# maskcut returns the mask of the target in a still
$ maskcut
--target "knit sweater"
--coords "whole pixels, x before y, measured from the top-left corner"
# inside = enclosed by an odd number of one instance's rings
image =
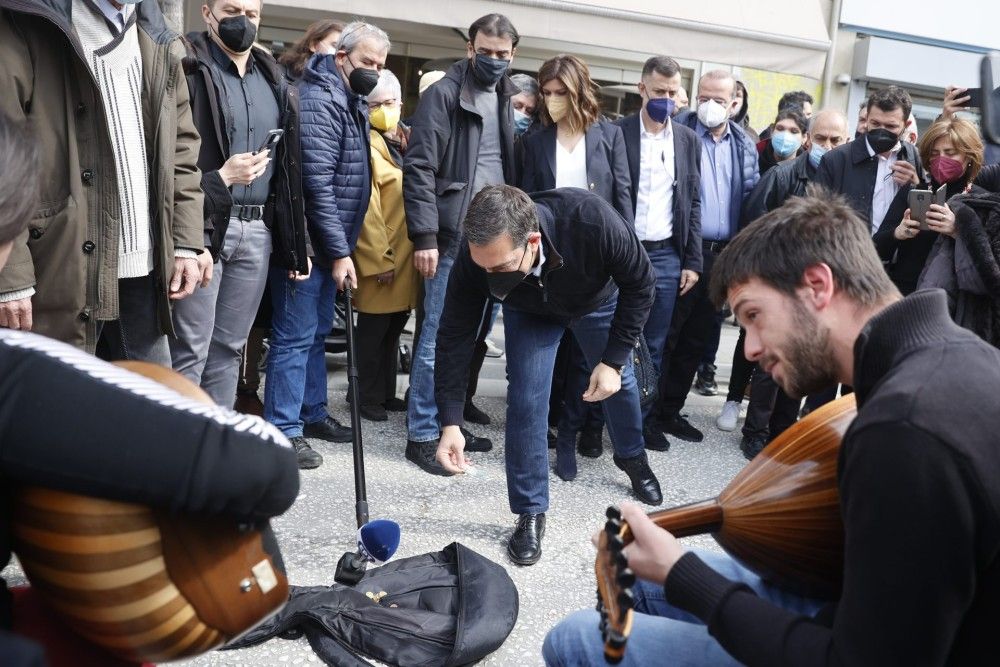
[[[73,0],[73,26],[83,48],[86,61],[100,90],[114,154],[120,207],[119,212],[121,229],[118,252],[118,278],[131,278],[149,275],[153,268],[153,254],[149,207],[149,180],[142,112],[142,67],[135,14],[131,13],[123,31],[115,34],[102,13],[85,0]]]
[[[1000,412],[996,411],[1000,387],[1000,352],[950,320],[945,294],[939,290],[919,291],[879,313],[865,327],[854,346],[854,380],[859,414],[845,435],[838,460],[838,483],[845,534],[844,580],[841,598],[814,618],[797,616],[757,597],[752,591],[719,575],[689,552],[673,566],[664,586],[669,602],[702,618],[710,632],[733,657],[749,666],[833,665],[868,666],[996,665],[996,634],[1000,624],[1000,476]]]

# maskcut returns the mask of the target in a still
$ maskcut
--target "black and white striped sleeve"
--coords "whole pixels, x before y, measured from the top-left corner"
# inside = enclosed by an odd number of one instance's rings
[[[271,425],[258,418],[193,401],[153,381],[106,363],[68,345],[29,333],[0,329],[0,477],[8,482],[42,486],[111,499],[142,503],[172,511],[230,515],[242,518],[265,518],[281,514],[291,506],[298,492],[299,479],[295,455],[286,438]]]

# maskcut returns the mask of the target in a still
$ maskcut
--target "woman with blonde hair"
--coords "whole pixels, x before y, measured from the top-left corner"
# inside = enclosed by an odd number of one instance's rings
[[[586,64],[577,56],[561,54],[543,63],[537,76],[542,100],[538,114],[543,128],[524,137],[521,188],[528,192],[570,187],[588,190],[610,203],[630,226],[634,225],[630,175],[623,133],[619,127],[602,118],[595,85]],[[560,347],[559,357],[566,359],[563,373],[554,373],[549,423],[558,422],[555,473],[566,482],[575,478],[577,438],[579,433],[581,454],[591,457],[600,456],[604,420],[599,404],[583,403],[582,396],[587,387],[591,371],[576,341],[567,333]]]
[[[983,144],[974,125],[962,119],[954,118],[936,122],[920,137],[918,151],[925,170],[929,172],[929,188],[936,193],[944,187],[947,200],[969,190],[983,164]],[[955,214],[949,205],[931,204],[926,217],[926,228],[921,230],[921,223],[911,218],[909,208],[898,225],[883,225],[873,237],[880,255],[888,263],[887,270],[893,281],[904,295],[913,292],[933,246],[941,234],[953,237],[955,233]]]

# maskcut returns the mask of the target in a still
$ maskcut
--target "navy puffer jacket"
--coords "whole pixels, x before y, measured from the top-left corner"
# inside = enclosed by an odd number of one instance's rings
[[[299,82],[300,100],[300,126],[303,188],[308,229],[317,260],[322,264],[349,256],[355,247],[368,206],[371,184],[368,110],[364,100],[347,89],[336,66],[333,56],[318,54],[310,59]]]

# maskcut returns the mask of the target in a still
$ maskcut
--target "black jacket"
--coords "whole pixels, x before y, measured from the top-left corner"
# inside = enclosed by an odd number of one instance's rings
[[[654,298],[655,278],[648,257],[631,228],[604,199],[578,188],[562,188],[532,194],[540,221],[544,258],[540,280],[530,275],[505,298],[504,306],[542,316],[563,324],[593,312],[617,292],[618,300],[603,358],[611,363],[625,365],[646,322]],[[485,272],[472,261],[467,243],[463,243],[450,276],[436,344],[438,358],[449,362],[435,364],[435,392],[442,427],[462,423],[469,364],[481,319],[491,297]]]
[[[295,453],[280,432],[262,420],[184,399],[161,385],[112,366],[68,345],[26,332],[0,329],[0,487],[6,491],[18,484],[39,486],[107,499],[138,503],[167,511],[231,516],[243,519],[265,519],[285,512],[297,497],[299,478]],[[11,539],[9,498],[0,493],[0,571],[9,563]],[[10,606],[6,588],[0,580],[0,630],[10,628]],[[5,656],[4,638],[0,635],[0,662],[6,665]]]
[[[701,224],[701,192],[700,187],[701,143],[694,131],[684,125],[671,122],[671,130],[674,146],[674,174],[672,216],[673,240],[682,268],[700,273],[703,268]],[[631,192],[631,203],[634,214],[636,206],[640,164],[641,120],[639,114],[633,114],[617,121],[624,135],[630,178],[633,185]]]
[[[766,213],[779,207],[790,197],[805,195],[807,186],[817,171],[809,160],[808,152],[804,152],[793,160],[779,164],[765,172],[745,203],[743,211],[744,225],[752,222]]]
[[[473,74],[466,58],[450,66],[444,78],[426,90],[411,121],[411,133],[403,167],[403,190],[408,233],[417,251],[437,248],[444,254],[454,255],[458,249],[462,222],[471,200],[482,129],[482,118],[477,111],[473,99]],[[521,90],[505,75],[497,86],[502,155],[505,183],[516,184],[514,152],[513,112],[510,99]]]
[[[632,182],[630,177],[622,132],[617,126],[606,120],[599,120],[588,128],[585,135],[586,165],[589,190],[607,201],[630,223],[634,222]],[[528,193],[554,189],[556,184],[557,127],[551,125],[529,135],[521,140],[524,152],[521,174],[520,187]]]
[[[994,665],[1000,616],[1000,451],[996,438],[1000,428],[1000,352],[950,320],[944,292],[926,289],[887,308],[869,322],[854,345],[854,383],[859,414],[845,434],[838,459],[838,483],[845,534],[844,580],[841,598],[813,618],[799,616],[759,599],[753,592],[722,577],[692,554],[684,555],[669,574],[665,587],[668,601],[691,612],[707,623],[709,631],[735,659],[751,667],[840,665],[858,667],[897,665]]]
[[[848,143],[833,149],[824,155],[814,177],[814,182],[845,196],[849,204],[862,219],[871,226],[871,211],[878,165],[877,157],[870,156],[866,138],[863,136]],[[900,187],[883,220],[883,225],[889,224],[893,229],[899,224],[908,205],[908,195],[911,185]],[[915,147],[907,142],[901,142],[900,157],[915,166],[921,182],[925,181],[919,156]]]
[[[216,260],[219,256],[225,237],[233,200],[218,172],[230,155],[228,127],[233,123],[225,90],[219,79],[221,75],[209,49],[208,32],[192,32],[187,35],[189,54],[184,63],[191,102],[193,119],[201,138],[198,166],[202,173],[201,185],[204,193],[205,243]],[[302,194],[298,107],[298,91],[287,82],[284,71],[269,53],[259,48],[252,48],[251,53],[255,66],[260,67],[278,100],[282,126],[285,132],[273,153],[277,166],[265,211],[265,222],[271,230],[273,247],[272,262],[285,268],[305,272],[307,268],[307,243]]]

